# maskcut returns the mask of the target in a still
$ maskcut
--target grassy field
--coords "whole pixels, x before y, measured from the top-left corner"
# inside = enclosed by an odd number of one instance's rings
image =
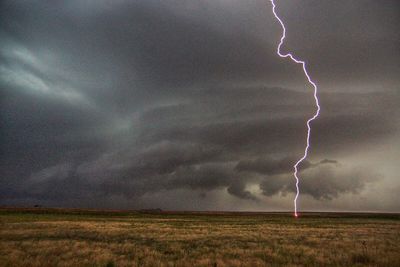
[[[159,213],[47,209],[10,209],[2,208],[0,212],[0,266],[7,266],[400,266],[400,215],[380,214],[353,214],[307,213],[295,220],[290,214],[278,213],[180,213],[165,212]]]

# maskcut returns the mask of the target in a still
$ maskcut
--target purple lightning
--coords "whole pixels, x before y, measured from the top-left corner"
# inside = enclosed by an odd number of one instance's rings
[[[304,154],[294,165],[294,176],[296,180],[296,195],[294,199],[294,216],[298,218],[297,205],[297,200],[299,196],[299,186],[298,167],[301,162],[307,158],[308,152],[310,145],[310,140],[311,128],[310,123],[318,117],[320,112],[320,107],[318,98],[317,94],[318,92],[318,88],[316,84],[310,77],[307,71],[305,61],[299,60],[295,58],[291,53],[282,54],[280,49],[284,42],[286,35],[286,29],[282,21],[277,14],[275,10],[276,6],[274,0],[270,0],[272,5],[272,11],[275,17],[279,22],[282,28],[282,35],[277,49],[277,53],[281,58],[285,58],[289,57],[292,61],[298,64],[301,64],[305,75],[307,78],[309,83],[313,86],[314,90],[314,96],[315,102],[317,109],[315,113],[312,117],[307,120],[307,144],[304,150]]]

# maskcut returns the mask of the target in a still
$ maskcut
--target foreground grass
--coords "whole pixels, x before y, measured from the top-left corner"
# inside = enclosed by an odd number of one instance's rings
[[[217,214],[173,213],[146,214],[142,213],[72,211],[64,210],[24,210],[0,209],[0,266],[7,266],[400,266],[400,215],[352,214],[306,214],[297,220],[286,214],[239,214],[221,213]]]

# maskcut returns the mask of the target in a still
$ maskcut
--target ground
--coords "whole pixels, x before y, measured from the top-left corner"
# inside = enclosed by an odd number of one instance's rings
[[[35,208],[30,209],[0,208],[0,266],[197,266],[400,266],[400,214],[303,213],[298,220],[288,213],[240,213],[206,212],[202,213],[146,211],[138,212],[54,209]]]

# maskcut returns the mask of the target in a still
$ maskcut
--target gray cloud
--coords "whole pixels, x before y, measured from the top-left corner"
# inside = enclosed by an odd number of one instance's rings
[[[309,195],[318,200],[324,199],[327,200],[332,200],[333,198],[337,198],[342,194],[350,193],[357,194],[369,183],[378,181],[382,179],[382,175],[373,172],[369,169],[357,168],[354,169],[340,168],[329,165],[323,165],[325,166],[320,166],[309,172],[301,178],[301,193]],[[295,192],[295,188],[290,181],[294,178],[285,176],[276,176],[269,179],[265,179],[260,185],[260,188],[265,196],[271,196],[279,193],[284,194],[291,192]]]
[[[243,183],[237,182],[239,183],[234,183],[230,185],[227,189],[228,193],[229,193],[240,198],[245,199],[253,200],[257,201],[259,199],[253,195],[250,191],[246,190],[245,191],[245,186]]]
[[[276,175],[288,173],[293,172],[293,165],[299,160],[296,158],[291,158],[287,157],[282,159],[277,160],[271,159],[264,159],[260,158],[253,160],[248,160],[240,161],[235,167],[237,171],[242,172],[255,172],[261,174],[272,175]],[[319,166],[323,164],[336,164],[339,162],[335,160],[324,159],[317,163],[312,163],[307,160],[303,160],[299,166],[299,171],[301,171]]]
[[[305,144],[305,122],[315,109],[311,94],[299,67],[278,57],[275,52],[281,29],[271,14],[270,6],[264,1],[201,1],[114,1],[53,3],[47,2],[2,1],[0,11],[0,123],[0,203],[29,203],[37,200],[56,205],[75,199],[78,206],[107,205],[117,199],[127,199],[126,207],[146,207],[145,197],[154,194],[162,195],[179,190],[203,195],[197,201],[207,203],[209,195],[229,195],[254,204],[264,200],[248,187],[259,184],[265,197],[293,192],[291,179],[286,179]],[[288,38],[285,47],[308,60],[310,72],[320,84],[321,117],[313,123],[311,156],[301,166],[304,177],[302,191],[317,199],[333,199],[347,193],[359,194],[365,184],[375,180],[366,173],[348,168],[344,174],[342,164],[349,165],[372,147],[389,141],[392,146],[398,144],[399,119],[398,41],[396,1],[388,1],[384,6],[371,1],[360,4],[356,0],[338,4],[331,1],[279,1],[279,12],[287,22]],[[351,158],[350,162],[342,161],[343,156]],[[372,163],[377,169],[381,164],[377,161]]]

